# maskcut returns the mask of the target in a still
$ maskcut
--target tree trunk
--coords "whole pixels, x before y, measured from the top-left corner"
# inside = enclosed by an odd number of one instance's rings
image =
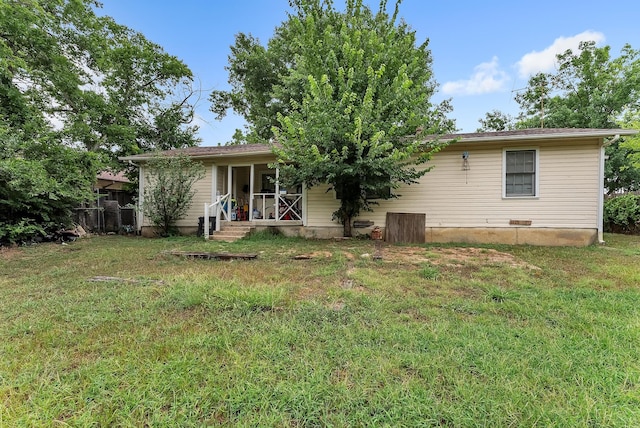
[[[335,188],[339,189],[340,199],[340,208],[334,215],[343,223],[343,237],[352,237],[352,220],[359,214],[360,208],[360,203],[361,187],[359,182],[354,180],[347,183],[334,185]]]
[[[351,216],[344,218],[343,231],[343,237],[352,237],[352,229],[351,225],[352,221],[352,217]]]

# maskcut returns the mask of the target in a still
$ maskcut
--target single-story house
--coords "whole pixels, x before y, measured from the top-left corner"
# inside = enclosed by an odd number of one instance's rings
[[[102,197],[106,200],[117,201],[120,206],[124,206],[133,203],[133,196],[128,187],[130,181],[126,176],[124,172],[120,171],[115,173],[108,171],[102,171],[97,174],[95,185],[93,186],[94,192]]]
[[[95,198],[85,202],[74,209],[74,222],[83,227],[86,231],[99,232],[119,232],[124,226],[128,229],[134,228],[137,220],[133,203],[135,194],[130,189],[131,183],[123,171],[118,172],[102,171],[97,174],[96,180],[92,187]]]
[[[355,231],[366,233],[376,226],[385,229],[387,213],[411,213],[424,214],[425,242],[499,243],[543,245],[587,245],[602,241],[605,147],[620,136],[636,134],[633,129],[527,129],[525,130],[445,135],[440,140],[455,140],[428,161],[434,167],[415,184],[406,185],[394,190],[400,197],[396,199],[380,200],[374,211],[361,213],[359,224],[369,226]],[[236,145],[230,146],[197,147],[171,151],[184,153],[204,164],[207,174],[196,186],[197,192],[187,216],[177,224],[184,233],[195,233],[200,218],[215,216],[218,227],[237,222],[243,222],[256,228],[276,227],[286,234],[322,238],[342,236],[343,227],[331,217],[339,205],[335,192],[327,186],[284,188],[278,183],[278,170],[270,169],[269,164],[275,160],[268,145]],[[120,158],[140,166],[139,192],[142,196],[145,184],[145,162],[152,156],[143,154]],[[140,216],[137,223],[146,234],[149,224]],[[215,227],[204,221],[206,230]]]

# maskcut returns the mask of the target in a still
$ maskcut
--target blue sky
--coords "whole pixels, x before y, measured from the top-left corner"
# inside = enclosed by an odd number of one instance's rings
[[[618,56],[624,44],[629,43],[636,49],[640,48],[640,29],[636,21],[640,15],[640,2],[625,0],[598,2],[591,0],[541,0],[530,2],[496,0],[483,2],[455,0],[444,1],[403,0],[399,15],[416,31],[419,42],[428,38],[433,58],[433,71],[440,88],[433,101],[451,98],[454,108],[450,117],[454,118],[460,132],[474,132],[487,111],[496,109],[514,115],[519,109],[513,98],[515,91],[524,87],[531,73],[553,70],[555,55],[569,48],[576,49],[580,40],[596,40],[598,44],[611,46],[613,56]],[[230,140],[235,129],[243,126],[243,120],[232,114],[222,121],[216,121],[209,109],[208,94],[211,89],[228,89],[226,65],[235,34],[241,32],[250,33],[265,44],[272,35],[275,27],[285,20],[290,9],[287,0],[109,0],[103,0],[103,8],[97,13],[112,16],[116,21],[142,33],[148,38],[185,62],[195,74],[197,86],[203,90],[197,111],[202,145],[223,144]],[[376,11],[379,4],[378,0],[364,0]],[[335,6],[342,10],[341,1],[336,0]]]

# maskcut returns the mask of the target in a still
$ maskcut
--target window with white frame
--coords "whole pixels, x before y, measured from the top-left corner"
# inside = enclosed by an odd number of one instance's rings
[[[275,184],[276,176],[275,172],[261,172],[261,186],[260,193],[275,193]]]
[[[503,154],[504,174],[504,184],[503,188],[505,197],[534,197],[538,196],[538,149],[506,149]]]

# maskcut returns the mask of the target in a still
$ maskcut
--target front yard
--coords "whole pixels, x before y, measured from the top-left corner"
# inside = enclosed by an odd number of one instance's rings
[[[0,251],[0,426],[263,426],[286,427],[325,426],[540,426],[617,427],[640,426],[640,237],[608,235],[608,245],[582,248],[419,246],[384,246],[378,250],[370,240],[314,241],[260,236],[225,245],[191,238],[159,239],[96,236],[67,245],[50,244]],[[232,261],[194,260],[169,254],[173,251],[207,251],[258,254],[255,260]]]

